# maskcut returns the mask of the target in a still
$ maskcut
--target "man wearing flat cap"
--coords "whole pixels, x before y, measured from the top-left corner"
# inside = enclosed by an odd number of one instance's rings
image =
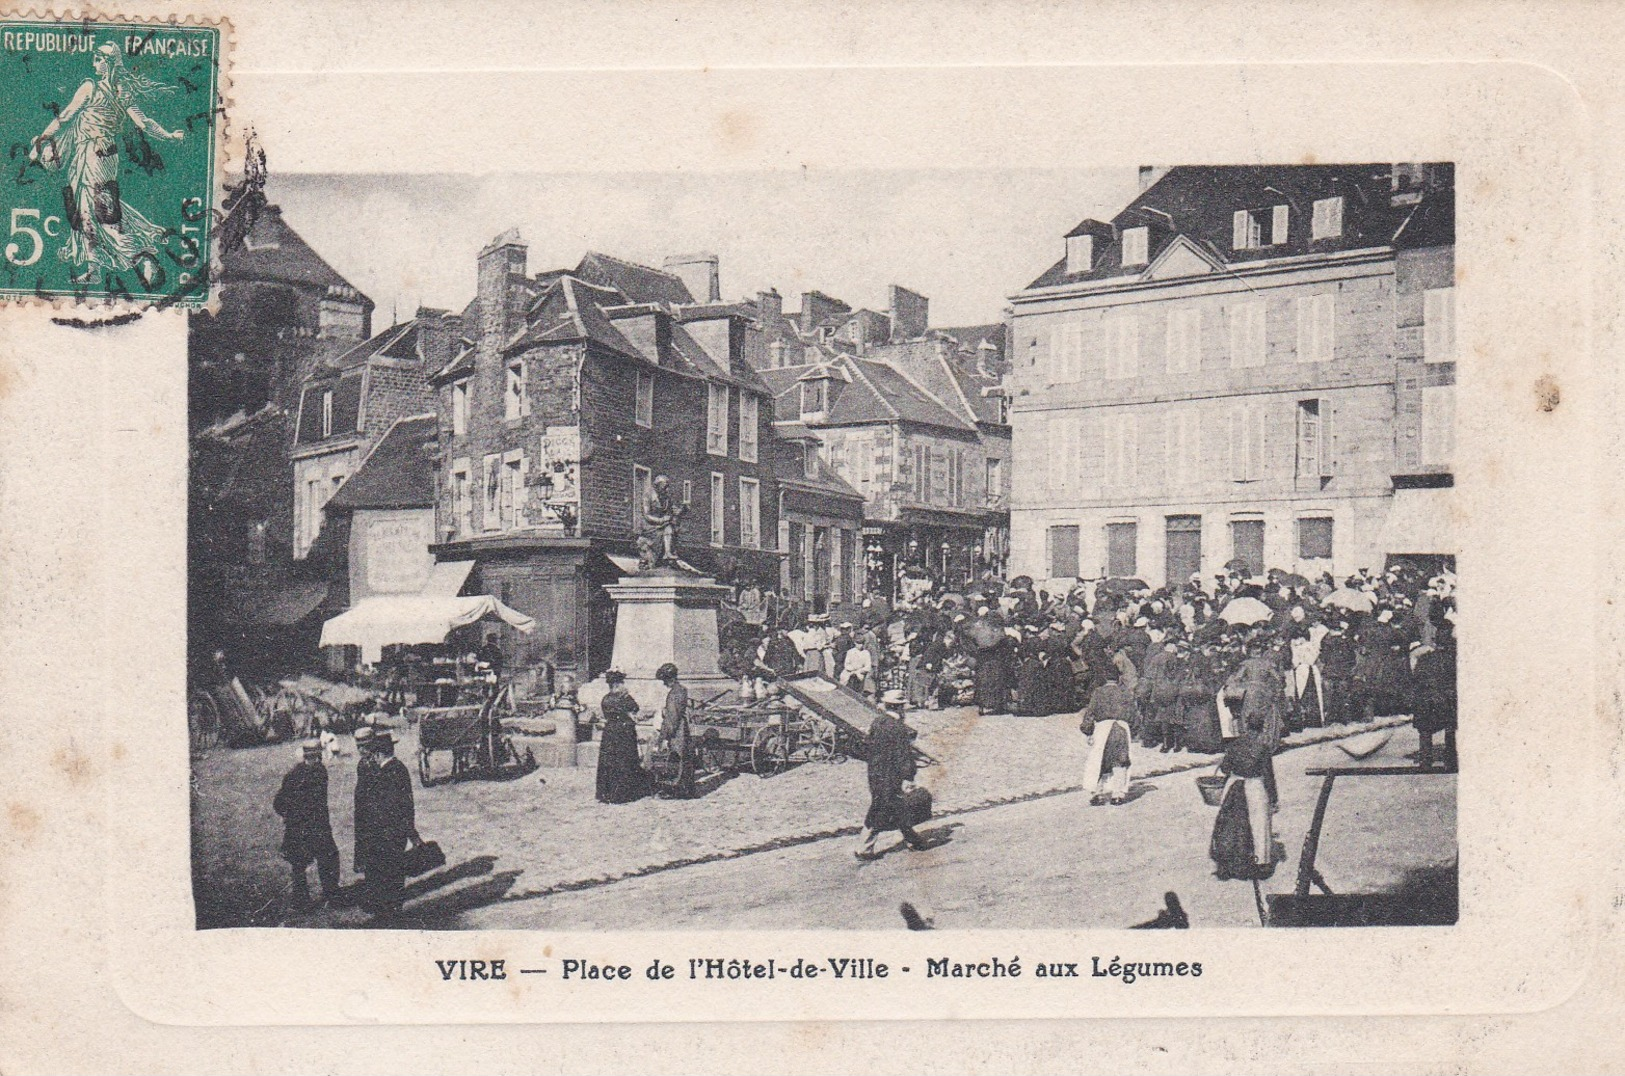
[[[399,912],[402,904],[405,878],[405,853],[409,845],[422,843],[415,826],[414,802],[410,775],[406,767],[394,754],[394,739],[389,731],[376,728],[367,740],[365,749],[374,759],[376,770],[363,784],[358,775],[355,822],[358,866],[366,874],[362,906],[376,917],[387,917]]]
[[[328,797],[328,776],[322,761],[322,745],[319,739],[308,739],[301,744],[301,760],[286,774],[273,802],[274,809],[284,820],[285,831],[280,851],[292,869],[292,900],[295,910],[306,910],[312,907],[306,872],[311,863],[316,863],[324,901],[331,900],[339,887],[340,866],[338,850],[332,833]]]

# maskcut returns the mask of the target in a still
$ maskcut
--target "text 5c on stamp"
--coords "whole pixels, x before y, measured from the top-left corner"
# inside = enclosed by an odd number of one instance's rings
[[[0,93],[8,106],[0,112],[0,144],[6,153],[0,187],[0,300],[60,298],[198,307],[207,301],[219,129],[221,32],[215,25],[0,19]]]

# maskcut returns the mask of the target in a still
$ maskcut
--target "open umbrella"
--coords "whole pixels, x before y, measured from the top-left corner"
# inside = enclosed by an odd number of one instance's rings
[[[1220,618],[1226,622],[1235,625],[1253,625],[1270,620],[1274,615],[1273,610],[1263,602],[1253,598],[1244,597],[1231,600],[1220,613]]]
[[[1150,588],[1143,580],[1136,578],[1109,578],[1098,583],[1096,589],[1097,594],[1123,595]]]
[[[1371,596],[1363,591],[1344,587],[1334,591],[1324,599],[1324,604],[1339,607],[1351,612],[1361,612],[1370,613],[1374,608],[1375,602]]]

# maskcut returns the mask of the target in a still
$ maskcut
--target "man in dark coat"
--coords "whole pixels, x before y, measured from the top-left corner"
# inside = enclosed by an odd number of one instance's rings
[[[669,761],[663,780],[670,792],[682,798],[692,798],[695,792],[694,763],[688,715],[688,694],[685,687],[679,682],[679,669],[674,663],[666,662],[656,672],[656,678],[668,689],[662,712],[662,718],[657,744]]]
[[[368,794],[368,788],[378,772],[378,760],[370,748],[371,740],[375,730],[369,725],[359,725],[354,732],[354,741],[358,755],[352,819],[360,819],[364,800]],[[366,851],[359,826],[355,827],[353,866],[356,874],[364,875],[366,871]]]
[[[396,914],[402,906],[405,877],[405,853],[409,845],[421,843],[415,825],[414,802],[410,775],[406,767],[394,754],[394,737],[387,731],[375,730],[367,743],[377,762],[377,770],[363,789],[358,783],[355,825],[359,857],[364,864],[365,880],[363,907],[377,918]]]
[[[860,859],[873,859],[879,833],[897,830],[911,849],[922,849],[926,844],[904,815],[904,784],[914,778],[917,768],[912,742],[914,733],[893,710],[903,704],[902,692],[887,692],[883,699],[887,708],[871,723],[866,742],[867,773],[871,802],[865,817],[860,847],[855,854]]]
[[[331,900],[338,889],[340,872],[339,853],[332,833],[328,797],[328,776],[322,761],[322,747],[319,739],[304,741],[301,761],[286,774],[273,802],[274,809],[284,820],[285,832],[280,851],[291,867],[293,904],[297,911],[311,908],[306,871],[311,863],[316,863],[324,901]]]
[[[1456,742],[1457,709],[1456,650],[1451,624],[1441,619],[1436,623],[1434,631],[1435,647],[1421,649],[1416,659],[1413,677],[1415,687],[1414,722],[1420,741],[1418,760],[1420,768],[1431,769],[1435,763],[1434,736],[1441,731],[1444,735],[1442,763],[1446,771],[1455,772],[1458,767]]]

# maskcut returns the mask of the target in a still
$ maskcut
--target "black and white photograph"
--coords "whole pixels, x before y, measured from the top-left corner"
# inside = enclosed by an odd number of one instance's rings
[[[222,218],[218,307],[188,315],[187,725],[190,733],[192,886],[197,927],[639,930],[1157,929],[1442,926],[1458,921],[1456,638],[1473,616],[1457,606],[1455,165],[1449,161],[1055,169],[502,175],[282,174],[272,137],[253,144]]]

